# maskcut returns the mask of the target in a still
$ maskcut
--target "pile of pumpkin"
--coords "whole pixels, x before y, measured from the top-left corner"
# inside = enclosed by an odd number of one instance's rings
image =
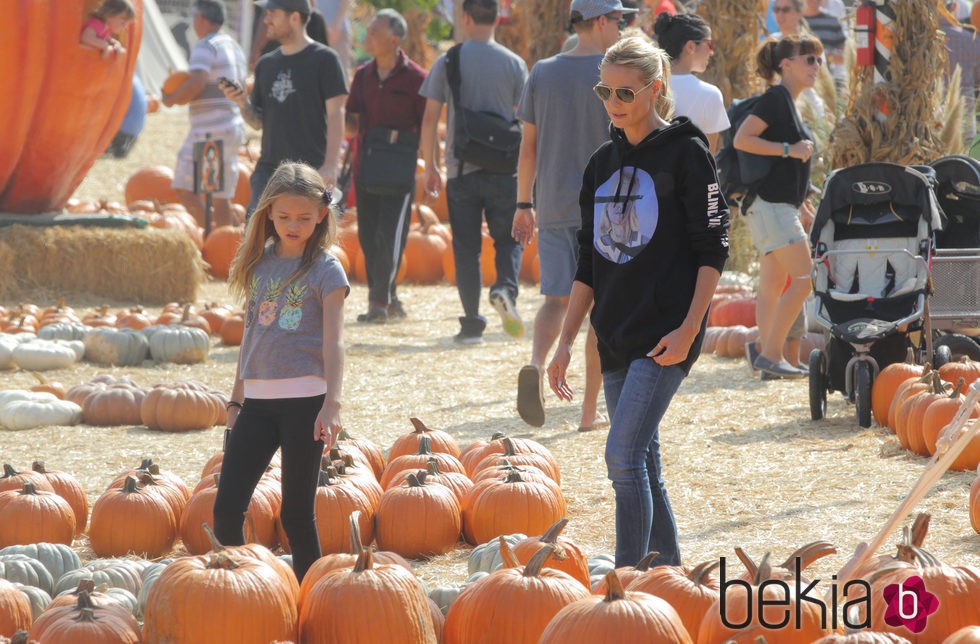
[[[905,449],[924,456],[930,456],[935,453],[938,439],[943,429],[948,425],[960,408],[968,387],[980,379],[980,364],[965,357],[943,365],[936,371],[929,364],[915,365],[910,358],[906,362],[894,363],[883,368],[873,382],[871,400],[872,411],[875,421],[891,430]],[[976,436],[950,466],[955,470],[971,470],[980,466],[980,436]],[[980,418],[980,403],[972,410],[971,418]]]
[[[928,522],[919,517],[892,555],[880,554],[855,573],[870,584],[871,614],[850,615],[849,623],[868,623],[870,628],[840,635],[822,606],[797,595],[796,588],[807,587],[806,566],[837,550],[828,542],[809,543],[790,555],[782,565],[772,565],[767,554],[757,563],[739,548],[735,550],[746,570],[737,583],[724,585],[727,625],[721,619],[721,583],[715,572],[721,560],[693,566],[652,566],[653,552],[635,566],[616,568],[608,557],[587,559],[573,541],[560,535],[564,519],[540,536],[507,535],[476,547],[470,557],[471,578],[463,586],[428,589],[399,554],[365,548],[360,539],[357,511],[349,517],[351,552],[323,555],[298,585],[287,562],[259,544],[225,548],[213,538],[208,553],[155,562],[130,558],[96,559],[84,565],[69,547],[52,543],[15,546],[0,551],[0,576],[18,582],[0,580],[0,636],[22,629],[44,643],[78,642],[84,630],[99,642],[333,642],[337,641],[448,642],[505,641],[517,643],[654,641],[660,643],[735,643],[933,642],[949,644],[975,643],[980,627],[980,569],[943,564],[922,548]],[[918,635],[887,623],[885,602],[877,600],[889,585],[905,582],[917,576],[940,603]],[[853,586],[847,602],[859,599]],[[726,581],[737,576],[728,567]]]

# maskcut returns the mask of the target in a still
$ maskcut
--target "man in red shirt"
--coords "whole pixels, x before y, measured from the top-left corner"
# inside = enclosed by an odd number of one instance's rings
[[[426,101],[418,92],[427,73],[399,47],[407,34],[407,23],[394,9],[383,9],[376,14],[367,29],[363,48],[374,58],[355,70],[345,110],[356,119],[358,143],[353,165],[358,216],[358,235],[364,257],[369,291],[369,311],[357,317],[360,322],[384,323],[393,317],[405,317],[405,311],[396,294],[396,277],[406,242],[414,193],[414,179],[403,188],[393,188],[390,183],[372,182],[363,170],[365,151],[372,148],[371,141],[414,141],[416,150]],[[416,162],[413,157],[400,162],[411,166],[401,169],[413,178]]]

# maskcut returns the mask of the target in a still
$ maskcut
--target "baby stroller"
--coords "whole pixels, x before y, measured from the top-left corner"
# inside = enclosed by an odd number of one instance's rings
[[[935,232],[942,229],[943,217],[933,192],[934,174],[930,167],[869,163],[838,170],[828,177],[811,232],[814,262],[813,280],[817,322],[827,330],[826,348],[813,350],[809,357],[809,386],[811,417],[817,421],[825,416],[828,391],[841,391],[856,407],[858,424],[863,427],[871,426],[871,386],[881,367],[904,360],[910,348],[916,349],[917,362],[932,354],[927,306],[930,283],[930,264]],[[909,335],[915,331],[925,346],[914,347]]]
[[[932,326],[937,335],[936,346],[948,346],[954,357],[964,355],[980,361],[980,238],[980,161],[963,155],[949,155],[930,163],[938,178],[935,193],[946,218],[944,229],[937,234],[932,270],[933,294],[929,304],[929,314]]]

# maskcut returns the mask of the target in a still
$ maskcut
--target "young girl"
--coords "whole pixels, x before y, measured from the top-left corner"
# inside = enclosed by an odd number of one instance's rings
[[[671,58],[671,92],[674,99],[675,115],[689,117],[694,124],[706,134],[712,154],[717,152],[721,132],[730,127],[721,91],[716,87],[699,79],[696,75],[704,72],[714,52],[710,26],[698,15],[691,13],[671,14],[665,11],[657,17],[654,27],[658,42]]]
[[[822,62],[822,44],[814,36],[785,36],[778,40],[771,38],[762,44],[757,54],[757,72],[770,83],[779,75],[780,82],[770,87],[744,121],[733,139],[734,148],[750,153],[775,157],[771,170],[757,189],[757,196],[745,211],[751,237],[761,256],[756,311],[759,333],[759,354],[753,365],[769,377],[805,377],[806,372],[784,358],[784,345],[810,291],[811,258],[809,246],[801,215],[811,221],[813,213],[806,201],[810,183],[810,162],[814,149],[813,136],[796,111],[795,101],[805,89],[814,87]]]
[[[106,0],[93,12],[83,26],[81,34],[81,44],[101,51],[103,59],[114,53],[123,54],[125,49],[115,37],[125,29],[130,21],[134,19],[136,14],[135,9],[130,0]]]
[[[600,83],[594,87],[611,120],[611,140],[597,149],[585,169],[580,199],[582,222],[578,266],[557,349],[548,368],[549,384],[559,398],[571,401],[573,393],[565,380],[571,346],[588,311],[598,340],[604,390],[611,420],[604,456],[616,501],[616,566],[634,565],[651,550],[660,552],[653,564],[679,564],[681,560],[675,523],[661,472],[659,424],[676,390],[699,355],[709,303],[728,255],[728,208],[720,192],[714,162],[703,134],[685,116],[670,121],[669,60],[665,53],[640,37],[627,37],[608,48],[600,66]],[[619,254],[610,254],[602,236],[604,214],[609,204],[630,205],[634,244],[614,244]]]
[[[246,300],[245,329],[228,410],[229,433],[214,510],[214,533],[223,544],[243,545],[244,514],[256,485],[278,447],[282,452],[282,497],[281,520],[292,550],[294,570],[299,581],[321,553],[315,523],[314,500],[323,449],[332,445],[341,429],[340,410],[344,356],[342,337],[344,300],[350,288],[341,264],[328,252],[337,226],[330,208],[330,195],[317,171],[305,164],[284,162],[276,169],[263,192],[230,270],[229,288]]]

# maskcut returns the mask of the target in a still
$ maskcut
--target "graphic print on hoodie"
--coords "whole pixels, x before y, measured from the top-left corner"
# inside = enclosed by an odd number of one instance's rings
[[[619,265],[633,260],[646,246],[656,230],[659,217],[659,206],[653,179],[646,171],[632,166],[626,166],[617,171],[595,191],[594,244],[597,251],[604,258]]]

